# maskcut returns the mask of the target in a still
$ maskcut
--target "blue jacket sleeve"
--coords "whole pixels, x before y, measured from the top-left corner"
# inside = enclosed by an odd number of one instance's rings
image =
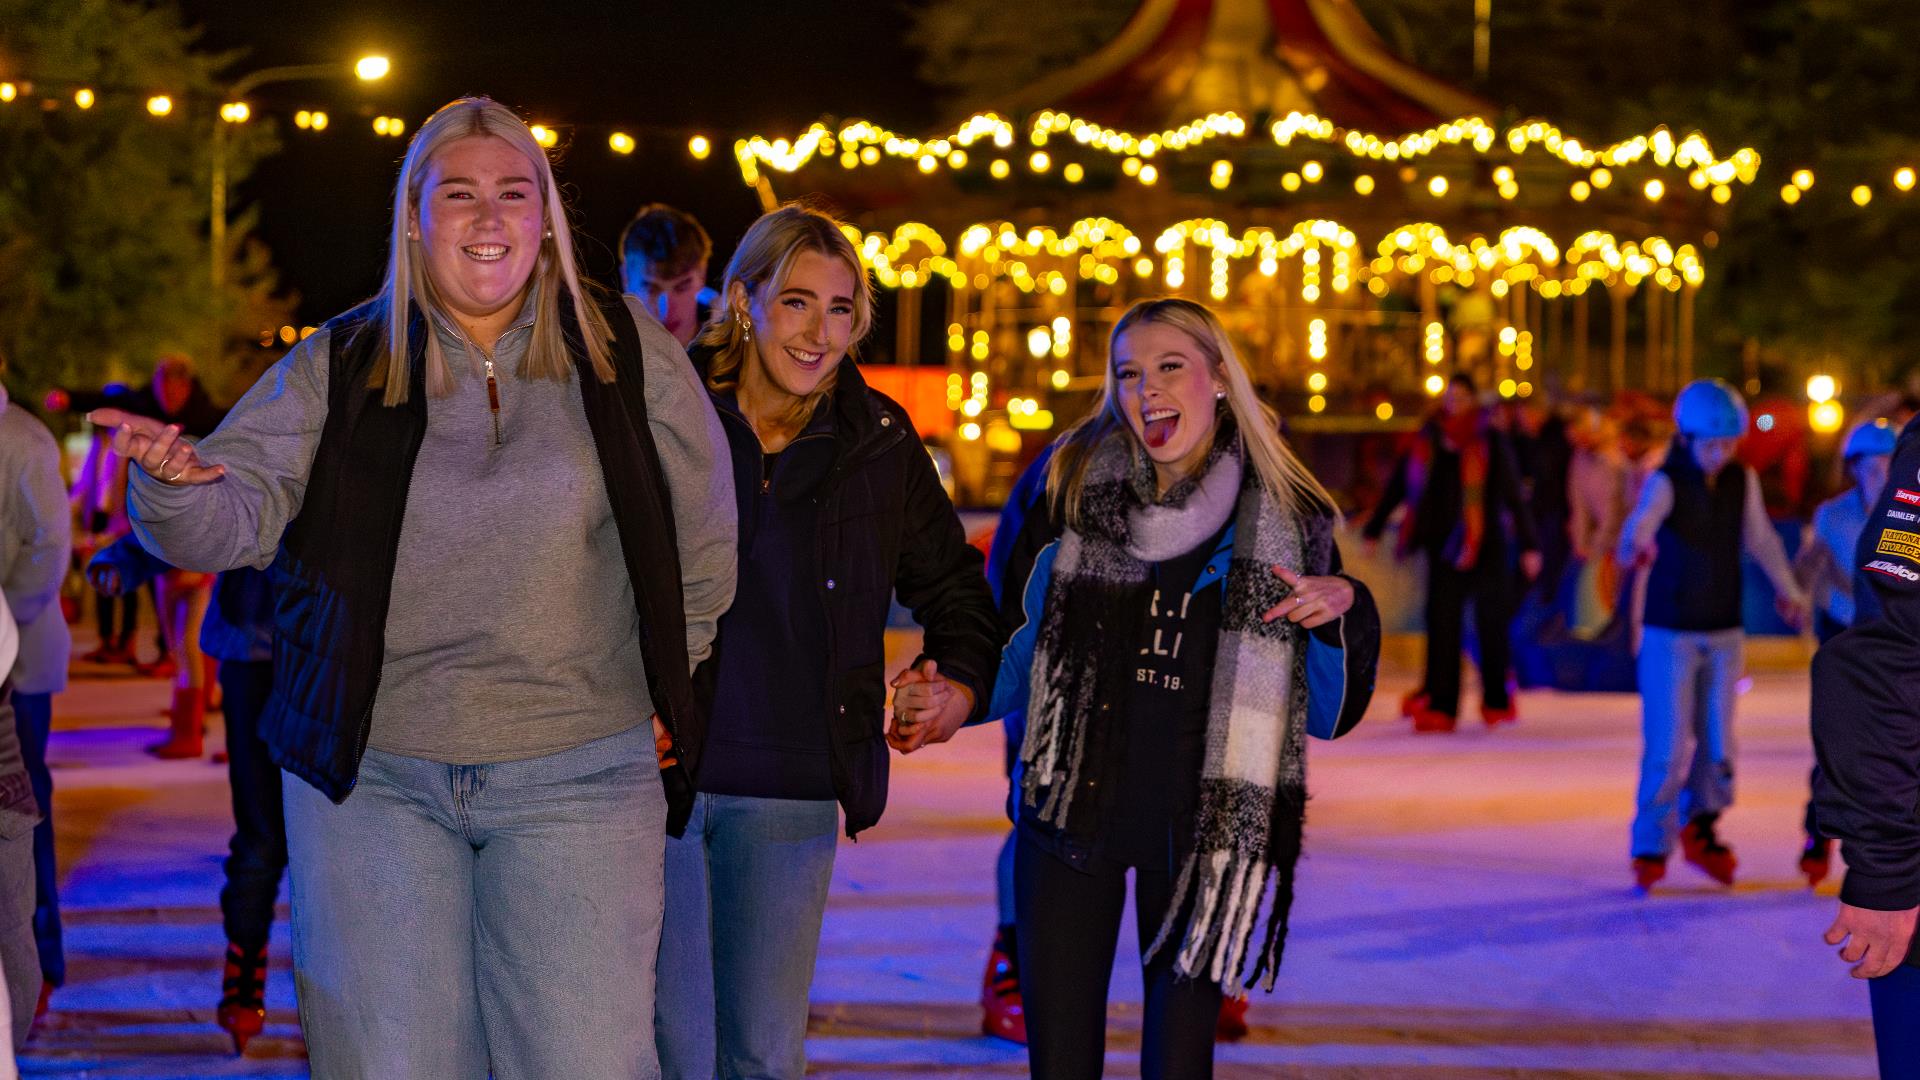
[[[1035,643],[1058,546],[1056,541],[1043,549],[1035,560],[1023,593],[1022,609],[1025,619],[1003,650],[991,702],[985,718],[1003,720],[1015,714],[1024,715],[1028,703]]]
[[[1364,715],[1374,691],[1381,643],[1381,626],[1376,604],[1364,582],[1347,576],[1355,591],[1354,604],[1341,618],[1310,631],[1308,642],[1308,734],[1319,739],[1334,739],[1354,729]],[[1340,576],[1342,562],[1336,547],[1329,572]]]

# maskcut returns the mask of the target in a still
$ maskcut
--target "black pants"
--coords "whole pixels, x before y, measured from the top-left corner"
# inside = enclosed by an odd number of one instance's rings
[[[139,596],[137,591],[127,593],[119,597],[113,597],[103,594],[96,594],[96,613],[101,647],[109,648],[131,649],[138,622]]]
[[[1014,878],[1018,956],[1028,1033],[1031,1075],[1037,1080],[1093,1080],[1103,1074],[1109,984],[1124,910],[1127,867],[1096,861],[1090,874],[1072,868],[1017,828]],[[1140,1070],[1143,1080],[1205,1080],[1213,1075],[1214,1036],[1223,995],[1217,983],[1175,977],[1172,966],[1180,935],[1176,932],[1143,971],[1145,994]],[[1143,953],[1157,935],[1171,898],[1172,876],[1161,870],[1135,870],[1137,933]]]
[[[66,972],[61,918],[59,913],[52,812],[52,781],[47,759],[51,722],[51,694],[24,694],[14,689],[11,698],[15,714],[16,729],[30,785],[43,815],[34,832],[36,896],[33,922],[43,980],[56,987],[64,984]]]
[[[1511,633],[1517,586],[1504,549],[1491,546],[1482,549],[1478,565],[1469,571],[1459,571],[1437,552],[1429,551],[1429,581],[1426,611],[1427,665],[1426,689],[1432,710],[1457,716],[1460,692],[1460,664],[1465,606],[1469,598],[1474,602],[1476,627],[1479,640],[1483,706],[1502,710],[1510,705],[1508,681],[1511,664]]]
[[[224,697],[231,796],[235,827],[224,869],[225,882],[219,896],[227,940],[250,950],[267,945],[281,878],[288,859],[282,800],[282,773],[269,757],[256,729],[273,683],[271,662],[221,662],[219,680]]]

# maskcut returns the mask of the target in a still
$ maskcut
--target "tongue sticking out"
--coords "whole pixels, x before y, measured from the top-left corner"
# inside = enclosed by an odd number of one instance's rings
[[[1155,449],[1165,446],[1172,436],[1178,424],[1178,415],[1146,422],[1144,429],[1144,438],[1148,446]]]

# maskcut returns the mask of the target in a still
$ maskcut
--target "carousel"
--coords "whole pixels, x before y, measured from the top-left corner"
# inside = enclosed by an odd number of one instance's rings
[[[1653,131],[1593,146],[1541,119],[1522,119],[1397,59],[1347,0],[1146,0],[1112,41],[1074,65],[991,101],[939,133],[901,134],[864,119],[822,120],[803,132],[738,139],[733,148],[741,177],[769,208],[794,197],[824,197],[849,219],[877,281],[892,292],[891,369],[875,364],[871,379],[907,404],[922,432],[953,449],[962,493],[984,503],[999,497],[1019,458],[1084,409],[1101,380],[1108,329],[1132,300],[1174,293],[1210,304],[1231,330],[1263,391],[1303,436],[1400,428],[1460,370],[1507,399],[1546,393],[1669,392],[1693,376],[1695,303],[1733,189],[1753,182],[1760,156],[1750,148],[1723,153],[1698,132]]]

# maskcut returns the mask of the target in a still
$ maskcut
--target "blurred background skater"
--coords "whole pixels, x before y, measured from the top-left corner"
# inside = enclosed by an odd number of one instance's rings
[[[1686,859],[1721,884],[1732,885],[1738,859],[1716,834],[1716,822],[1733,801],[1733,721],[1738,681],[1744,673],[1742,605],[1742,554],[1753,557],[1772,582],[1783,617],[1798,628],[1809,607],[1763,505],[1758,476],[1734,458],[1749,419],[1742,395],[1719,379],[1702,379],[1683,387],[1674,407],[1676,431],[1663,466],[1648,479],[1622,532],[1618,557],[1622,564],[1646,569],[1645,614],[1637,668],[1642,705],[1643,749],[1631,841],[1632,867],[1637,887],[1646,891],[1662,878],[1677,835]]]
[[[1435,409],[1398,462],[1384,494],[1362,530],[1369,545],[1377,543],[1395,509],[1404,503],[1410,509],[1400,528],[1398,550],[1403,555],[1419,550],[1427,557],[1425,676],[1421,688],[1402,701],[1402,712],[1413,719],[1416,732],[1453,732],[1459,708],[1463,624],[1468,604],[1472,602],[1478,639],[1482,719],[1489,727],[1518,719],[1511,686],[1511,628],[1517,603],[1527,583],[1539,578],[1543,563],[1534,525],[1508,438],[1491,425],[1488,412],[1474,400],[1475,387],[1470,375],[1453,374]]]
[[[0,385],[0,524],[0,585],[19,628],[19,650],[9,675],[15,732],[41,820],[34,828],[35,909],[33,919],[42,984],[34,1017],[45,1014],[51,992],[66,981],[66,967],[58,897],[52,814],[52,779],[47,762],[53,695],[66,687],[71,640],[57,597],[71,560],[70,509],[60,467],[60,452],[48,428],[9,397],[4,385]],[[6,357],[0,353],[0,376],[6,372]]]
[[[642,208],[623,233],[620,242],[620,270],[623,292],[634,297],[686,348],[691,345],[704,322],[702,307],[711,304],[714,294],[706,286],[712,244],[707,233],[694,217],[666,204],[654,203]]]
[[[1895,427],[1885,418],[1859,424],[1849,433],[1842,448],[1842,465],[1852,486],[1816,507],[1794,570],[1813,603],[1813,629],[1817,642],[1823,646],[1853,622],[1856,610],[1855,551],[1887,481],[1897,436]],[[1819,885],[1830,873],[1833,841],[1819,830],[1811,795],[1804,816],[1805,843],[1798,864],[1810,887]],[[1920,522],[1920,497],[1885,512],[1899,521]],[[1818,765],[1810,778],[1810,787],[1818,785]]]
[[[218,574],[199,643],[205,654],[218,662],[218,679],[224,692],[225,750],[214,758],[226,760],[234,823],[219,901],[227,940],[221,996],[216,1006],[215,1022],[229,1033],[239,1054],[264,1027],[267,946],[287,854],[280,769],[269,757],[257,729],[272,688],[273,605],[268,573],[251,567],[241,567]],[[86,570],[89,583],[105,597],[132,595],[141,585],[174,569],[145,550],[131,534],[93,557]]]

